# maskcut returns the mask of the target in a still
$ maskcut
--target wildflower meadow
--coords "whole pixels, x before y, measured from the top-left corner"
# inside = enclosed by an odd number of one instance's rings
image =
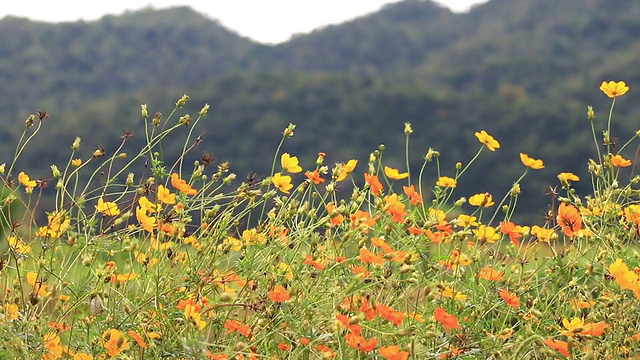
[[[172,113],[166,117],[140,105],[147,144],[136,152],[124,151],[131,133],[123,133],[120,149],[91,148],[78,138],[68,145],[68,162],[49,166],[43,179],[21,170],[19,160],[34,137],[46,137],[47,113],[43,111],[28,117],[14,155],[1,165],[3,232],[0,262],[0,359],[391,359],[538,359],[561,358],[604,359],[634,358],[640,355],[640,191],[629,151],[640,133],[631,134],[623,145],[613,143],[610,136],[616,99],[630,90],[624,82],[603,82],[599,88],[611,101],[603,117],[589,106],[583,126],[591,126],[597,157],[585,163],[590,179],[564,171],[548,182],[556,184],[545,223],[513,223],[513,218],[526,174],[544,168],[544,160],[521,152],[522,176],[504,180],[504,193],[462,194],[455,187],[477,158],[501,151],[500,139],[492,137],[490,128],[477,128],[478,151],[473,157],[455,164],[439,163],[440,149],[413,149],[411,124],[405,123],[407,153],[418,151],[425,153],[421,169],[387,167],[383,146],[372,151],[368,159],[345,159],[339,164],[325,162],[326,154],[319,152],[314,163],[302,163],[294,153],[287,152],[287,140],[302,130],[291,124],[283,130],[280,144],[274,144],[274,155],[262,160],[273,164],[267,176],[236,177],[229,163],[216,163],[208,155],[193,163],[184,159],[201,140],[195,129],[210,110],[207,104],[196,114],[185,113],[186,95],[178,100]],[[183,153],[169,159],[161,149],[167,141],[184,141]],[[589,194],[578,194],[573,187],[578,181],[591,184]],[[177,138],[176,129],[188,127],[187,137]]]

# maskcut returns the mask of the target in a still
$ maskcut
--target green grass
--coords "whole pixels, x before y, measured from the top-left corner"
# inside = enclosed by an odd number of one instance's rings
[[[123,154],[128,136],[123,136],[121,148],[111,153],[99,148],[85,150],[79,139],[72,145],[68,163],[52,167],[52,187],[23,175],[15,165],[33,137],[43,135],[45,113],[30,117],[11,163],[0,166],[1,178],[7,188],[2,215],[5,224],[0,273],[2,356],[8,358],[239,359],[243,358],[314,359],[338,358],[401,359],[449,358],[540,359],[571,356],[592,359],[629,357],[640,351],[638,303],[640,287],[633,267],[638,265],[637,179],[624,183],[629,171],[610,144],[598,145],[595,119],[589,114],[599,155],[589,166],[593,190],[590,196],[578,197],[562,174],[545,224],[515,224],[511,222],[526,174],[544,166],[534,158],[522,157],[523,173],[518,179],[505,179],[505,194],[457,194],[455,184],[479,156],[491,156],[500,141],[478,131],[479,151],[468,163],[441,167],[438,152],[429,148],[421,170],[386,168],[383,147],[373,151],[368,159],[344,159],[344,164],[326,164],[321,153],[314,164],[299,164],[295,155],[286,153],[286,141],[299,129],[287,126],[272,160],[272,175],[239,181],[227,163],[213,164],[207,158],[188,165],[184,159],[196,148],[195,129],[208,110],[208,105],[195,116],[181,112],[189,97],[183,96],[167,119],[151,118],[145,104],[141,108],[148,144],[136,153]],[[161,146],[183,126],[189,127],[182,154],[165,159]],[[433,185],[421,180],[426,173],[449,176]],[[406,123],[407,155],[412,128]]]

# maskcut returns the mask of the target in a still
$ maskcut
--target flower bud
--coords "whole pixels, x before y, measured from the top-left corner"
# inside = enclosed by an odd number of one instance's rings
[[[587,113],[587,118],[591,121],[593,121],[595,118],[595,113],[592,106],[588,106]]]
[[[200,110],[199,115],[202,116],[206,116],[210,108],[210,106],[209,104],[205,104],[203,108]]]
[[[176,106],[182,108],[189,100],[189,96],[185,94],[176,102]]]
[[[404,131],[405,135],[409,135],[413,133],[413,130],[410,122],[405,122],[404,127]]]
[[[147,104],[141,104],[141,117],[145,119],[147,119],[149,115],[147,107]]]
[[[81,142],[81,138],[80,137],[76,137],[72,144],[72,147],[71,147],[73,151],[77,151],[79,148]]]

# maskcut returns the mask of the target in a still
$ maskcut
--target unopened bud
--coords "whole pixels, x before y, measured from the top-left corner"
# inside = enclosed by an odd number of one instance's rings
[[[206,116],[210,108],[210,106],[209,104],[205,104],[203,108],[200,110],[199,115],[202,116]]]
[[[405,135],[409,135],[413,133],[413,130],[410,122],[405,122],[404,127],[404,131]]]
[[[145,119],[147,119],[149,115],[147,107],[147,104],[141,104],[141,117]]]
[[[182,107],[189,101],[189,96],[185,94],[176,102],[176,106],[181,108]]]

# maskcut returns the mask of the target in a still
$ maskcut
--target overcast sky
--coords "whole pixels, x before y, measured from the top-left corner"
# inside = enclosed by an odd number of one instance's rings
[[[276,43],[286,41],[292,34],[308,32],[323,25],[339,23],[377,10],[385,4],[396,2],[400,0],[189,0],[104,0],[100,1],[42,0],[35,1],[31,0],[2,0],[3,4],[0,8],[0,18],[10,15],[51,22],[86,20],[95,20],[107,14],[120,14],[127,10],[137,10],[150,5],[156,8],[164,8],[172,6],[187,5],[220,21],[223,25],[257,41],[268,43]],[[485,2],[487,0],[437,0],[455,11],[465,11],[474,4]]]

